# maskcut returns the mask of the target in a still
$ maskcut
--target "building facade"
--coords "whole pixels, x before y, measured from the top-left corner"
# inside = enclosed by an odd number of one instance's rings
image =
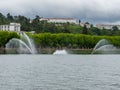
[[[41,18],[40,21],[44,20],[45,21],[46,21],[50,23],[70,23],[73,24],[71,23],[75,24],[77,23],[76,20],[77,19],[71,18]]]
[[[10,23],[10,25],[0,25],[0,30],[5,31],[13,31],[20,32],[20,27],[21,27],[20,23]]]
[[[120,29],[120,25],[115,25],[103,24],[97,24],[96,27],[100,29],[111,29],[115,26],[119,27],[117,28]]]

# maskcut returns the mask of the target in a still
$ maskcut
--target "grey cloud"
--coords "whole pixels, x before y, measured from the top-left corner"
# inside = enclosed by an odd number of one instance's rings
[[[111,23],[115,22],[119,22],[120,20],[120,4],[120,0],[108,0],[110,1],[104,0],[1,0],[0,3],[0,11],[3,13],[7,13],[9,12],[16,15],[20,14],[29,16],[30,17],[34,15],[39,15],[45,17],[74,17],[83,20],[90,21],[94,23],[101,22],[111,22]]]

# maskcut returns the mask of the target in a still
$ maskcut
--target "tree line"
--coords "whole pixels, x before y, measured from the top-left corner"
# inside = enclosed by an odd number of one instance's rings
[[[97,43],[99,40],[104,39],[108,40],[112,44],[117,47],[120,47],[120,36],[101,36],[93,35],[77,34],[61,33],[57,34],[45,33],[44,34],[42,33],[40,34],[29,34],[30,37],[33,38],[36,44],[36,47],[39,48],[47,48],[45,47],[54,48],[73,48],[77,49],[75,48],[84,49],[90,49],[94,48],[94,47]]]
[[[111,42],[114,46],[119,47],[120,47],[120,36],[104,36],[90,35],[80,34],[64,33],[55,34],[47,33],[43,33],[35,34],[27,33],[34,41],[35,44],[37,48],[65,48],[63,47],[68,48],[73,48],[77,49],[75,48],[83,49],[81,48],[85,49],[89,49],[94,48],[94,47],[97,43],[99,40],[104,39],[105,39]],[[10,39],[15,38],[20,38],[19,34],[18,34],[15,32],[0,31],[0,47],[3,47],[4,48],[6,44]]]
[[[99,29],[96,27],[94,27],[91,23],[90,29],[89,27],[88,29],[86,25],[82,26],[78,24],[79,25],[67,23],[49,23],[46,21],[40,21],[41,17],[37,15],[36,14],[35,19],[34,17],[31,22],[31,19],[27,17],[22,15],[14,16],[9,13],[6,15],[2,15],[4,14],[0,13],[0,25],[7,24],[11,23],[9,22],[13,22],[20,23],[21,25],[21,29],[22,31],[26,31],[30,32],[31,31],[35,31],[37,33],[47,33],[45,32],[50,33],[68,33],[81,34],[96,35],[110,35],[108,36],[120,35],[120,30],[115,26],[111,29]],[[86,24],[89,24],[89,22],[86,22]],[[80,19],[79,22],[80,24]]]

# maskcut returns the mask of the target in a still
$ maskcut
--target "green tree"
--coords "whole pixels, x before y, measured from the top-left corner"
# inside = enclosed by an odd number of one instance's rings
[[[7,20],[11,21],[10,22],[14,21],[14,19],[12,15],[11,16],[9,12],[7,15]]]
[[[113,26],[112,29],[114,31],[118,31],[119,30],[117,26]]]
[[[97,28],[92,26],[89,30],[90,33],[88,34],[95,35],[101,35],[101,30]]]
[[[79,18],[79,24],[80,26],[81,21]]]
[[[36,16],[33,20],[31,24],[33,28],[33,30],[37,32],[38,34],[40,31],[40,18],[37,14]]]
[[[0,25],[4,24],[8,24],[8,21],[5,16],[1,13],[0,14]]]
[[[14,21],[21,24],[21,30],[24,31],[31,31],[30,24],[30,19],[27,18],[27,17],[19,15],[20,16],[15,16],[14,19]]]
[[[88,29],[86,25],[87,24],[85,24],[82,31],[82,34],[88,34]]]
[[[117,35],[119,30],[117,26],[113,26],[112,29],[112,35]]]

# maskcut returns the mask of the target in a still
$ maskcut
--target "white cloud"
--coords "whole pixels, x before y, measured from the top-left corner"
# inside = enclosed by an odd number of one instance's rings
[[[7,13],[9,12],[15,14],[19,14],[31,16],[32,15],[38,15],[48,17],[64,17],[62,16],[69,17],[76,17],[85,20],[85,19],[88,20],[95,22],[100,22],[98,21],[105,22],[116,22],[120,21],[120,17],[119,19],[120,13],[120,0],[0,0],[0,11],[3,13]]]

